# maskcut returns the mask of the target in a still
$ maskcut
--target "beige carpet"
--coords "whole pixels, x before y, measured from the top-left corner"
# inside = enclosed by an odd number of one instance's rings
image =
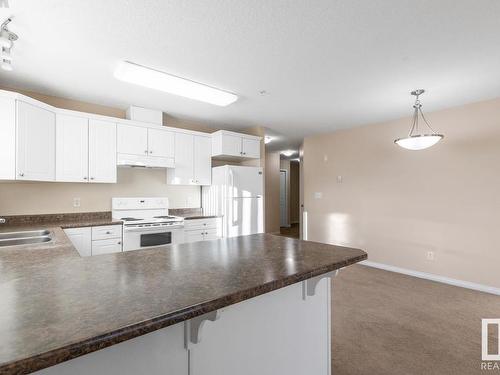
[[[473,291],[359,265],[356,265],[341,271],[333,281],[333,316],[332,375],[343,375],[440,374],[500,374],[499,370],[491,371],[481,370],[481,318],[500,318],[500,296]]]

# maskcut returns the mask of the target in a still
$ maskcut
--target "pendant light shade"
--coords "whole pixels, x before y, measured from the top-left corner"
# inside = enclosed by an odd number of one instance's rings
[[[394,142],[401,147],[410,150],[422,150],[430,147],[434,145],[444,138],[444,135],[435,132],[427,121],[421,109],[422,106],[419,100],[419,96],[425,92],[422,88],[411,92],[411,95],[416,96],[416,100],[414,106],[413,105],[414,111],[411,127],[407,137],[396,139]],[[419,117],[421,117],[430,132],[426,133],[419,133]]]

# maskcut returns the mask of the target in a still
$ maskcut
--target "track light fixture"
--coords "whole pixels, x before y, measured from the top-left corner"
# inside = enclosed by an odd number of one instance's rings
[[[9,30],[7,26],[13,19],[9,18],[3,22],[0,27],[0,47],[1,51],[0,58],[0,67],[4,70],[9,71],[13,71],[11,50],[13,47],[13,43],[18,39],[17,35]],[[6,3],[8,8],[8,2],[0,0],[0,5]]]

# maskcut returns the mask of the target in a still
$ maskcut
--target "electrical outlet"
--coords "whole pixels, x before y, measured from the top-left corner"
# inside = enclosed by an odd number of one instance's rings
[[[432,251],[428,251],[426,255],[427,260],[433,261],[434,259],[434,252]]]
[[[341,184],[343,181],[343,177],[340,175],[338,175],[337,178],[337,183]]]
[[[314,198],[317,199],[321,199],[323,196],[322,192],[315,192],[314,194]]]
[[[77,208],[81,206],[81,199],[79,198],[73,198],[73,207]]]

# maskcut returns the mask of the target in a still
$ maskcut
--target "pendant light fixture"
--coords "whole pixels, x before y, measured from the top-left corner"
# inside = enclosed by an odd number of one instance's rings
[[[18,36],[14,33],[7,29],[7,25],[13,20],[9,18],[0,25],[0,69],[7,71],[11,71],[13,70],[11,49],[13,48],[13,42],[17,40]]]
[[[410,150],[422,150],[430,147],[434,145],[444,138],[444,135],[436,133],[432,128],[426,119],[422,111],[422,106],[419,100],[419,96],[423,94],[426,91],[422,89],[418,89],[411,92],[411,95],[416,96],[415,104],[413,105],[414,111],[411,127],[407,137],[397,139],[393,142],[401,147]],[[430,131],[430,132],[419,132],[419,117],[421,117],[424,123]]]

